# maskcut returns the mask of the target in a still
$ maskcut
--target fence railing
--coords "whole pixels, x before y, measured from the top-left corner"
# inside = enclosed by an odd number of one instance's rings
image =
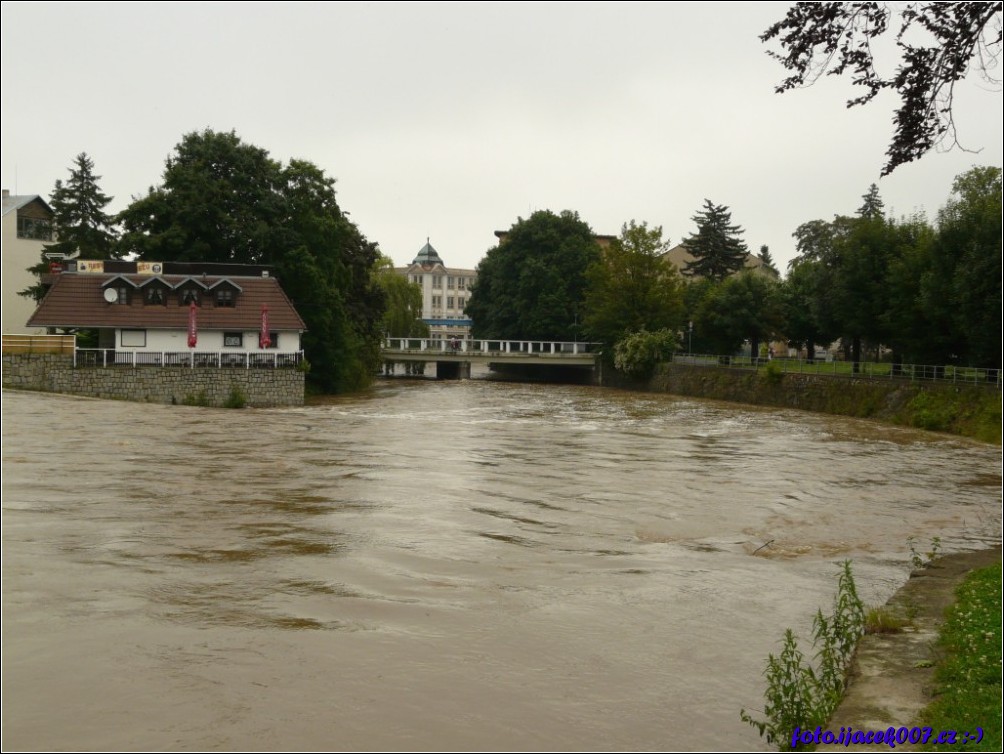
[[[776,365],[772,369],[780,368],[781,373],[814,374],[848,378],[863,378],[881,380],[930,381],[977,384],[1001,387],[1001,370],[947,365],[922,365],[885,362],[856,362],[838,360],[804,359],[777,357],[772,359],[743,356],[726,356],[677,353],[670,359],[674,363],[710,367],[746,370],[763,370],[770,364]]]
[[[75,335],[40,335],[18,334],[2,334],[2,352],[12,354],[72,354],[75,346]]]
[[[554,356],[595,354],[602,348],[600,343],[519,340],[491,339],[478,340],[470,339],[385,338],[383,348],[388,351],[425,351],[448,354],[467,353],[480,355],[529,354],[554,355]]]
[[[74,356],[74,367],[82,368],[147,367],[222,368],[258,369],[269,368],[292,368],[297,366],[303,361],[303,352],[178,352],[124,351],[112,349],[76,349]]]

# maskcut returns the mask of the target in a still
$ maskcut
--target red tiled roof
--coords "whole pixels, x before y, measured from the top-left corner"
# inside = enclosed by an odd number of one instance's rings
[[[29,327],[71,327],[187,329],[189,305],[180,304],[178,292],[171,291],[166,294],[166,304],[145,304],[144,291],[139,285],[151,280],[150,275],[63,273],[55,277],[55,282],[28,322]],[[305,325],[275,278],[247,277],[165,275],[157,277],[173,287],[190,279],[208,287],[227,279],[239,287],[233,307],[216,306],[214,294],[204,291],[200,296],[198,319],[200,330],[257,330],[261,324],[261,305],[268,304],[270,330],[306,330]],[[136,289],[130,290],[129,304],[109,303],[104,299],[104,284],[116,278],[122,278],[134,284]]]

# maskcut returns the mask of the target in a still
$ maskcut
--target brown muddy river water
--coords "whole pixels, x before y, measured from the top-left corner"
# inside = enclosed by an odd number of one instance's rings
[[[911,535],[923,551],[936,535],[947,553],[1001,541],[1000,450],[968,441],[840,418],[590,388],[472,382],[384,382],[371,393],[296,409],[235,411],[137,404],[15,392],[3,393],[3,747],[24,750],[210,749],[549,750],[767,749],[738,711],[762,706],[764,661],[790,625],[805,637],[817,606],[830,609],[839,561],[850,557],[865,602],[882,603],[907,577]]]

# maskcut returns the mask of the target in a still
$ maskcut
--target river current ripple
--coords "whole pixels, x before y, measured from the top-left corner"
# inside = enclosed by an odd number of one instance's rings
[[[850,557],[865,602],[882,603],[909,575],[909,537],[923,551],[936,535],[947,553],[1001,542],[1000,450],[960,439],[833,417],[591,388],[470,382],[384,382],[367,395],[333,399],[296,409],[234,411],[127,403],[5,391],[3,399],[3,746],[23,750],[210,749],[531,750],[767,749],[738,711],[762,706],[764,661],[789,625],[806,637],[817,607],[830,608],[839,562]]]

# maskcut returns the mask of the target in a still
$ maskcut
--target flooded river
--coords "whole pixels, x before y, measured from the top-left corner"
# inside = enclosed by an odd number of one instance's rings
[[[884,601],[908,576],[911,536],[922,552],[937,535],[944,551],[980,548],[1001,540],[1000,451],[968,441],[834,417],[581,387],[474,382],[384,382],[371,393],[296,409],[234,411],[136,404],[14,392],[3,394],[3,744],[5,749],[407,749],[766,749],[754,730],[739,720],[739,709],[761,708],[764,661],[789,625],[806,636],[815,610],[832,604],[838,562],[851,557],[861,594],[869,604]]]

